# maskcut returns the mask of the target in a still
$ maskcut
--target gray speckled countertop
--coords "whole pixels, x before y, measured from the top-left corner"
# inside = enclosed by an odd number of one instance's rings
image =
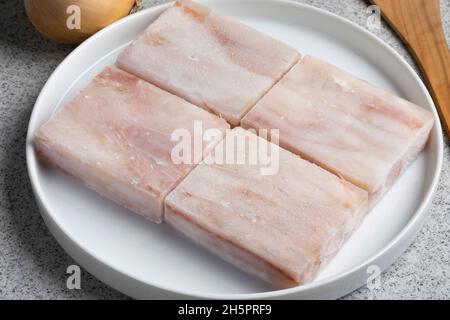
[[[128,297],[108,287],[83,270],[81,290],[67,290],[66,285],[66,268],[75,262],[60,247],[46,228],[36,206],[30,186],[25,164],[25,140],[28,121],[35,101],[46,80],[61,61],[72,51],[73,47],[54,44],[44,39],[32,28],[25,15],[22,1],[12,0],[1,0],[0,5],[0,189],[0,299],[123,299]],[[405,254],[383,274],[381,288],[372,292],[363,287],[345,298],[349,299],[367,299],[372,297],[380,299],[450,299],[450,150],[448,142],[445,149],[444,172],[426,224]],[[367,2],[360,0],[298,0],[338,14],[365,27]],[[384,23],[382,29],[374,33],[393,47],[415,67],[412,59],[398,39]],[[446,34],[450,36],[450,0],[441,0]],[[145,1],[146,7],[168,1]]]

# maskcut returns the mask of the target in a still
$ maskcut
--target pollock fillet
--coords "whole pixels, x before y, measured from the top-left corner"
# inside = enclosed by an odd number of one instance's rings
[[[34,140],[36,149],[39,156],[92,189],[155,222],[161,222],[163,218],[163,199],[194,166],[189,164],[175,165],[172,161],[171,152],[175,142],[171,142],[171,135],[174,130],[184,128],[193,134],[194,121],[202,121],[203,128],[217,128],[224,132],[230,126],[221,119],[132,75],[114,68],[107,68],[92,81],[88,87],[56,114],[37,133]],[[192,154],[193,163],[202,159],[202,154]],[[213,146],[204,144],[204,155]]]
[[[377,88],[333,66],[315,58],[307,56],[294,67],[243,119],[241,125],[246,128],[273,128],[280,129],[280,142],[283,147],[301,156],[342,177],[369,192],[371,207],[377,202],[416,158],[424,147],[427,141],[434,122],[432,113],[416,105]]]
[[[279,147],[275,146],[279,152],[279,172],[269,176],[261,175],[261,165],[208,165],[203,162],[192,171],[165,199],[165,221],[186,236],[232,264],[281,288],[295,286],[312,281],[319,270],[333,258],[344,242],[360,224],[366,214],[368,206],[368,196],[367,192]],[[241,128],[236,128],[215,148],[222,148],[233,139],[242,139],[248,135],[257,137]],[[235,152],[249,159],[249,142],[245,148],[238,148],[235,141]],[[268,144],[267,140],[256,137],[261,144]],[[215,151],[205,158],[213,157]]]
[[[125,50],[118,59],[117,65],[121,68],[214,113],[222,116],[234,126],[238,125],[243,115],[298,61],[299,55],[295,50],[246,26],[212,11],[191,1],[178,1],[149,26],[144,33]]]

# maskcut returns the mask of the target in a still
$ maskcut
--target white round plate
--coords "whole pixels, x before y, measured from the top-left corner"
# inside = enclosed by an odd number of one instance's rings
[[[82,44],[65,59],[49,79],[36,102],[29,126],[27,145],[28,168],[34,191],[45,221],[56,239],[73,258],[95,276],[112,287],[136,298],[198,298],[257,299],[262,298],[331,299],[338,298],[365,284],[368,276],[367,267],[377,265],[383,270],[394,261],[409,245],[423,222],[437,185],[442,165],[443,141],[439,119],[431,98],[421,80],[399,55],[367,31],[339,17],[312,7],[284,1],[239,0],[205,0],[200,2],[224,14],[232,17],[292,46],[302,53],[315,55],[379,86],[394,92],[434,112],[436,121],[428,147],[383,200],[369,215],[364,223],[330,264],[313,283],[300,287],[277,291],[206,252],[180,237],[164,225],[155,225],[87,189],[56,171],[42,167],[38,162],[32,146],[33,135],[42,124],[49,119],[54,111],[71,98],[92,79],[94,75],[107,65],[112,65],[122,49],[145,29],[168,5],[151,8],[126,18],[103,30]]]

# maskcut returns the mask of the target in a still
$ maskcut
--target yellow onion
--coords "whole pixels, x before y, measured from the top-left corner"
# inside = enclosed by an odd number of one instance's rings
[[[38,31],[51,40],[62,43],[76,44],[80,43],[93,34],[112,23],[128,15],[136,3],[136,0],[25,0],[25,9],[30,20]]]

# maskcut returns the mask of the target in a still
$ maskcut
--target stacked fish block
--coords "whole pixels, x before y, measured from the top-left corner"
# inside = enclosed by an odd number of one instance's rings
[[[433,125],[433,115],[424,109],[373,86],[313,57],[302,57],[293,49],[250,28],[190,1],[178,1],[149,26],[118,58],[117,67],[109,67],[93,79],[90,85],[43,126],[35,135],[35,148],[41,159],[79,180],[86,186],[157,223],[166,222],[190,239],[238,267],[281,288],[309,283],[334,256],[363,220],[367,212],[388,190],[424,148]],[[237,139],[256,139],[258,144],[279,154],[279,168],[274,175],[261,175],[262,164],[236,163],[219,163],[209,160],[216,152]],[[174,163],[172,132],[181,128],[194,135],[196,122],[201,122],[204,129],[216,129],[224,138],[192,149],[192,163]],[[249,129],[278,129],[278,136],[257,137]],[[233,147],[238,157],[248,158],[253,149]],[[281,146],[272,143],[275,137]]]

